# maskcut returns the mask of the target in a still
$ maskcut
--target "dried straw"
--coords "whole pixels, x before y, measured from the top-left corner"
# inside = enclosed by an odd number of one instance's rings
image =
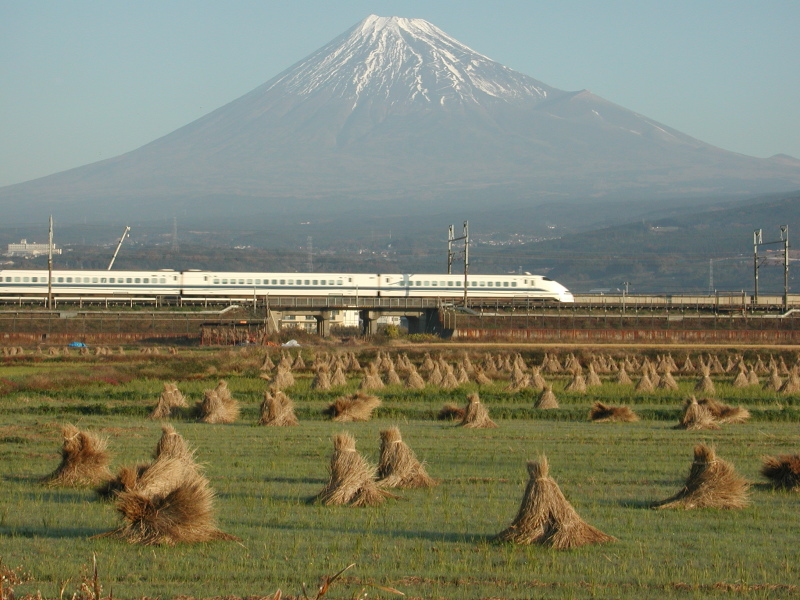
[[[468,395],[468,403],[465,409],[465,413],[460,425],[467,428],[498,428],[497,424],[490,418],[488,410],[480,401],[479,395],[476,393]]]
[[[547,385],[541,393],[535,404],[535,408],[540,409],[555,409],[559,408],[559,405],[555,395],[552,390],[552,385]]]
[[[378,397],[365,394],[360,392],[350,395],[342,396],[338,398],[326,408],[323,412],[334,421],[341,422],[368,421],[371,417],[374,410],[381,405],[381,401]]]
[[[354,437],[347,433],[340,433],[333,438],[334,449],[329,466],[330,478],[324,489],[313,499],[317,502],[328,505],[375,506],[384,502],[387,494],[378,487],[375,481],[376,469],[368,463],[356,450]]]
[[[662,509],[673,508],[685,509],[708,508],[737,509],[749,505],[748,495],[749,484],[736,473],[732,465],[716,456],[714,449],[704,444],[698,444],[694,449],[694,460],[684,486],[677,494],[655,505],[654,508]]]
[[[257,424],[263,426],[294,426],[299,424],[298,420],[295,414],[292,400],[282,390],[275,390],[274,394],[266,391],[260,407],[260,417]]]
[[[715,421],[724,424],[730,424],[743,423],[749,420],[751,415],[749,411],[741,407],[735,407],[727,405],[717,400],[710,398],[704,398],[698,401],[699,405],[706,408],[711,414]]]
[[[381,448],[378,469],[378,485],[383,487],[413,488],[433,487],[439,483],[428,475],[424,465],[419,461],[411,448],[402,440],[400,432],[396,426],[380,432],[381,440]]]
[[[627,406],[609,406],[597,401],[590,410],[589,415],[590,420],[597,423],[612,422],[634,422],[639,421],[639,418],[631,408]]]
[[[771,484],[776,488],[796,492],[800,492],[800,455],[791,455],[785,454],[776,456],[766,456],[762,458],[761,474],[770,480]]]
[[[72,487],[96,485],[113,477],[108,467],[112,459],[107,449],[108,440],[90,432],[81,431],[73,425],[67,424],[62,429],[63,443],[61,451],[62,458],[57,468],[50,474],[42,479],[42,483],[51,486],[63,486]]]
[[[509,527],[496,536],[496,541],[520,544],[539,544],[558,549],[569,549],[591,544],[611,542],[616,539],[584,522],[564,496],[555,480],[549,476],[549,466],[546,457],[542,456],[538,462],[528,462],[527,466],[530,477],[517,515]]]
[[[684,413],[680,420],[679,424],[675,426],[676,429],[699,430],[713,430],[720,429],[713,416],[707,407],[699,404],[695,397],[693,396],[686,400]]]

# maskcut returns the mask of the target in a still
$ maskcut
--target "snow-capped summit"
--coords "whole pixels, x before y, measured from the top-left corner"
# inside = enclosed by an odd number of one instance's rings
[[[364,97],[378,98],[390,102],[413,102],[426,103],[467,102],[479,103],[487,97],[503,99],[544,99],[551,88],[531,78],[511,70],[464,45],[425,20],[371,15],[348,31],[270,82],[268,90],[277,89],[300,95],[310,95],[322,89],[357,102]]]
[[[63,219],[81,219],[83,214],[117,219],[125,215],[223,214],[234,219],[237,205],[247,215],[310,211],[340,214],[349,209],[364,217],[384,211],[423,212],[434,206],[439,210],[502,210],[503,205],[528,206],[555,199],[607,199],[752,194],[800,187],[800,168],[791,161],[758,159],[723,151],[585,91],[569,92],[553,88],[485,57],[424,20],[371,15],[314,53],[247,94],[172,133],[121,156],[0,190],[0,208],[14,204],[10,214],[24,221],[49,212]]]

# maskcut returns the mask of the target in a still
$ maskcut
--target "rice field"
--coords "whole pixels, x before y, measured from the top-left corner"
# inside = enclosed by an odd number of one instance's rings
[[[763,456],[800,453],[800,395],[731,385],[735,373],[713,374],[718,400],[750,409],[751,421],[703,431],[673,430],[700,376],[675,374],[679,389],[636,392],[633,385],[612,384],[613,374],[602,374],[603,385],[583,393],[566,392],[570,374],[546,375],[561,408],[536,410],[536,390],[507,391],[509,374],[500,372],[491,385],[466,384],[452,390],[430,387],[413,391],[398,385],[371,392],[383,401],[368,422],[335,423],[324,418],[321,412],[341,394],[355,392],[361,377],[350,372],[346,388],[312,391],[313,370],[295,371],[296,384],[284,390],[293,400],[300,423],[297,427],[258,427],[259,406],[269,383],[258,376],[264,350],[182,351],[174,356],[8,357],[0,365],[0,552],[4,567],[22,566],[34,579],[15,588],[16,597],[40,591],[47,599],[74,593],[95,554],[104,593],[119,598],[159,597],[270,596],[280,588],[285,596],[314,597],[319,580],[353,564],[327,592],[328,598],[399,597],[390,587],[414,598],[704,598],[708,597],[775,598],[800,597],[797,534],[797,493],[773,491],[759,473]],[[68,422],[108,437],[113,469],[151,459],[162,425],[147,418],[167,381],[174,381],[192,405],[222,377],[241,406],[241,417],[236,423],[210,425],[190,419],[188,409],[169,420],[194,449],[216,494],[215,511],[219,528],[243,541],[142,547],[98,535],[117,528],[121,521],[111,504],[99,501],[92,489],[44,487],[39,481],[60,463],[61,427]],[[307,502],[327,484],[333,436],[346,431],[356,439],[357,449],[371,464],[378,464],[381,431],[394,426],[440,484],[432,489],[400,490],[378,507],[325,506]],[[551,475],[582,518],[618,541],[566,551],[495,543],[492,538],[514,520],[528,479],[526,463],[545,454]],[[650,505],[674,495],[687,479],[696,443],[709,443],[752,484],[749,507],[738,510],[653,510]],[[434,418],[445,403],[463,404],[476,391],[498,429],[471,429]],[[642,419],[634,423],[591,423],[586,419],[593,402],[630,405]],[[542,363],[541,352],[523,355],[528,366]],[[375,353],[358,356],[365,366]],[[303,350],[309,366],[315,351]],[[410,354],[416,364],[424,354]]]

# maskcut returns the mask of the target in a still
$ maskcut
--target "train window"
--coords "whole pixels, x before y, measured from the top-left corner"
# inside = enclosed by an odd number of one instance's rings
[[[162,279],[161,277],[159,283],[164,284],[166,283],[166,278],[162,277]]]
[[[288,285],[294,285],[294,281],[293,279],[289,279],[288,281]]]
[[[432,287],[436,287],[438,286],[438,282],[436,281],[432,281]]]
[[[273,279],[271,281],[272,286],[273,285],[277,285],[277,280]]]
[[[31,281],[35,283],[38,282],[38,277],[33,277],[32,276]]]
[[[460,281],[456,281],[458,282],[455,282],[455,286],[458,287],[462,287],[462,283]]]
[[[132,283],[132,278],[128,277],[125,282],[128,283]]]
[[[487,282],[488,287],[493,287],[493,282],[489,281],[491,282]]]
[[[480,283],[479,281],[479,286],[482,287],[486,287],[486,282],[482,281]]]
[[[342,280],[338,280],[337,279],[336,284],[341,286],[342,284],[343,286],[343,282]]]
[[[305,280],[303,284],[307,286],[310,285],[310,280]]]
[[[220,282],[220,280],[215,278],[213,281],[214,286],[215,285],[218,285]]]
[[[509,282],[505,281],[507,282],[503,282],[503,287],[509,287]]]
[[[511,283],[511,287],[517,287],[517,283],[516,281],[512,281]]]
[[[134,283],[141,283],[141,278],[135,278]]]
[[[150,283],[150,279],[148,278],[143,278],[143,283],[148,284]]]
[[[93,277],[92,279],[92,283],[96,283],[98,282],[98,278],[97,277]]]
[[[413,282],[415,286],[419,287],[420,285],[421,287],[422,283],[421,281],[415,281],[417,282]]]
[[[286,282],[286,280],[282,279],[280,281],[280,285],[284,285]]]
[[[62,277],[58,277],[57,280],[58,283],[62,283],[64,282],[64,278]]]
[[[245,280],[243,279],[239,279],[238,281],[239,285],[243,285],[245,284]]]
[[[261,279],[255,279],[255,285],[261,285]]]
[[[312,285],[318,285],[318,280],[312,280]]]
[[[5,280],[7,282],[11,282],[12,280],[12,278],[10,277],[6,277]]]
[[[104,283],[103,284],[107,283],[107,278],[101,278],[100,281],[100,283]]]
[[[29,282],[30,277],[24,277],[23,276],[22,281],[27,283],[28,282]]]
[[[429,287],[430,286],[430,282],[428,281],[424,281],[423,284],[425,287]]]
[[[228,282],[227,279],[222,279],[221,282],[222,285],[227,285]]]
[[[72,283],[72,279],[74,278],[70,277],[66,277],[66,283]]]
[[[454,283],[452,281],[448,281],[447,284],[448,287],[453,287]]]
[[[253,280],[251,279],[247,279],[246,282],[248,285],[252,285],[253,284]]]

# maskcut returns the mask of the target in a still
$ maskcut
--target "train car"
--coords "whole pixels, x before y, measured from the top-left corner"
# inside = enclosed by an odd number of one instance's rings
[[[464,275],[424,274],[394,274],[214,272],[194,270],[182,271],[80,271],[54,270],[52,278],[52,293],[57,297],[128,297],[141,296],[199,298],[217,297],[248,298],[268,296],[435,297],[455,300],[464,296]],[[573,302],[573,296],[564,286],[548,278],[534,275],[470,275],[467,280],[467,296],[475,298],[516,298],[563,302]],[[48,272],[43,270],[2,270],[0,274],[0,297],[45,296],[48,292]]]
[[[181,284],[181,273],[174,271],[156,271],[56,270],[52,271],[52,281],[48,283],[49,275],[48,270],[0,270],[0,295],[29,296],[46,296],[50,287],[54,295],[83,297],[94,296],[134,296],[138,295],[159,296],[176,296],[180,294]]]
[[[529,298],[562,302],[573,302],[574,298],[566,287],[548,278],[536,275],[469,275],[467,279],[467,297],[506,298]],[[380,278],[381,295],[390,297],[401,296],[423,296],[449,298],[464,298],[464,276],[449,274],[382,274]]]

